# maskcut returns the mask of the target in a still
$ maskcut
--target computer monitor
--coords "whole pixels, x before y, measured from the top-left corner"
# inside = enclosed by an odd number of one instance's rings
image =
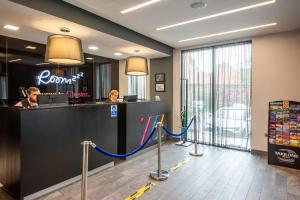
[[[68,104],[68,94],[64,93],[40,93],[42,94],[38,95],[38,105],[43,105],[64,104]]]
[[[136,95],[127,95],[129,96],[124,96],[123,99],[123,101],[128,102],[136,102],[138,98],[138,96]]]

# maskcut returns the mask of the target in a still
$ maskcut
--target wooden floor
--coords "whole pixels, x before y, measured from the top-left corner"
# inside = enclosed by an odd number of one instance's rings
[[[200,146],[204,153],[204,157],[195,157],[171,174],[168,180],[159,183],[143,194],[139,199],[144,200],[181,200],[186,199],[199,200],[203,199],[208,200],[227,200],[232,199],[237,200],[241,199],[252,200],[300,200],[300,170],[295,170],[286,168],[267,165],[266,157],[254,155],[246,152],[238,151],[207,146]],[[99,173],[89,178],[88,187],[88,200],[115,200],[124,199],[133,193],[138,189],[151,181],[148,177],[150,171],[156,168],[156,149],[121,163],[114,167]],[[184,148],[176,146],[171,143],[163,146],[162,159],[162,165],[164,169],[168,169],[187,158],[189,150],[193,147]],[[80,200],[80,182],[78,182],[43,197],[39,200]],[[0,200],[11,200],[3,191],[0,194]]]

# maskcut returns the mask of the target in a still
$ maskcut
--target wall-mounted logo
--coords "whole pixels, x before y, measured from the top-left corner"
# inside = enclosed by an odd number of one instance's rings
[[[72,76],[72,78],[60,77],[61,76],[51,75],[51,74],[49,70],[43,70],[37,77],[38,82],[37,83],[38,85],[45,84],[49,84],[53,83],[60,84],[71,84],[75,82],[85,75],[81,72],[77,74]]]
[[[67,91],[67,93],[70,98],[85,97],[90,97],[90,95],[88,93],[84,92],[77,92],[79,93],[71,91]]]
[[[112,118],[117,117],[118,113],[118,110],[117,105],[111,105],[111,116]]]
[[[288,149],[277,149],[279,150],[275,150],[275,155],[276,155],[278,160],[281,162],[290,163],[288,164],[293,164],[295,163],[298,158],[299,160],[299,156],[295,151]]]

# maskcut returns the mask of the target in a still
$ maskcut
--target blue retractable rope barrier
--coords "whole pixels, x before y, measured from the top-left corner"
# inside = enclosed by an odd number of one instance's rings
[[[150,140],[154,134],[157,128],[155,127],[154,127],[151,132],[147,139],[145,140],[143,144],[132,151],[126,154],[115,154],[108,152],[100,147],[99,148],[96,144],[92,143],[91,144],[91,145],[93,148],[101,153],[110,157],[117,158],[125,158],[130,156],[136,153],[142,149],[144,148],[144,147]]]
[[[166,125],[162,125],[162,127],[166,132],[168,134],[172,136],[176,136],[175,137],[183,135],[186,131],[187,132],[191,125],[194,120],[194,117],[193,117],[190,122],[189,124],[185,129],[178,133],[175,133],[169,130],[164,126]]]

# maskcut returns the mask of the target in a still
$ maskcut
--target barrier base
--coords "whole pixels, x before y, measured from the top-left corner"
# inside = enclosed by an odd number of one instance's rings
[[[203,153],[199,152],[197,152],[197,153],[193,151],[194,152],[190,152],[188,153],[192,156],[203,156]]]
[[[152,171],[150,174],[150,177],[155,180],[162,181],[166,180],[166,178],[167,180],[169,176],[169,172],[165,170],[161,170],[161,173],[159,177],[158,170],[154,170],[156,171]]]
[[[181,141],[177,143],[176,144],[176,145],[181,146],[187,147],[191,145],[193,144],[190,142],[189,142],[185,141],[187,142]]]

